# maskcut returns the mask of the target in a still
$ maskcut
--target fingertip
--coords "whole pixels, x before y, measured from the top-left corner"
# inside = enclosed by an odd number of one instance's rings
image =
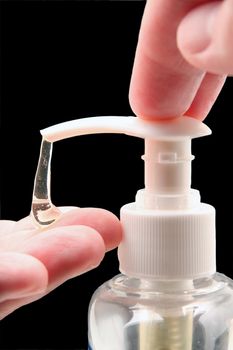
[[[165,83],[161,81],[160,88],[158,90],[158,77],[155,72],[156,63],[150,61],[148,57],[144,57],[143,52],[141,52],[136,61],[133,71],[130,84],[129,93],[129,101],[131,108],[135,115],[141,118],[141,119],[153,121],[158,120],[172,119],[173,118],[178,117],[184,113],[186,105],[181,104],[176,102],[175,108],[169,100],[169,95],[168,99],[162,98],[163,90],[168,93],[168,87]]]
[[[83,250],[84,256],[87,255],[86,259],[88,262],[86,267],[84,267],[82,273],[90,270],[95,268],[99,266],[105,255],[106,250],[105,249],[105,244],[103,239],[99,232],[95,229],[94,228],[80,225],[77,228],[78,230],[82,230],[82,234],[84,238],[85,244],[85,246]],[[89,237],[88,241],[87,242],[86,237]],[[85,254],[85,249],[86,251],[87,254]]]
[[[225,82],[226,78],[226,76],[222,75],[216,75],[208,73],[207,73],[191,105],[187,111],[185,113],[186,116],[189,116],[200,120],[203,121],[206,117],[211,109],[221,90]]]
[[[198,71],[186,62],[186,67],[183,69],[177,65],[168,64],[166,67],[156,61],[144,55],[142,47],[140,50],[140,55],[138,54],[135,61],[130,86],[129,97],[130,105],[134,113],[139,117],[145,120],[166,120],[181,117],[189,107],[199,87],[204,76],[204,72]]]
[[[83,209],[83,218],[85,218],[85,216],[88,221],[88,217],[92,217],[93,222],[91,223],[91,227],[95,228],[100,234],[103,239],[105,244],[106,250],[107,251],[111,250],[115,248],[120,244],[122,237],[122,226],[119,219],[118,220],[117,216],[110,212],[104,209],[94,208],[85,208],[87,209]]]

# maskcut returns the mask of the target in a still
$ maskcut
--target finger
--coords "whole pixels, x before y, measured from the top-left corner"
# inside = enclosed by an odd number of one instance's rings
[[[74,225],[83,225],[88,226],[94,229],[100,233],[104,241],[105,245],[107,251],[112,249],[116,247],[120,243],[122,236],[122,230],[121,225],[119,219],[115,215],[108,211],[103,209],[93,208],[77,208],[63,207],[60,209],[64,212],[59,219],[51,226],[51,228]],[[23,219],[16,223],[15,229],[20,230],[20,236],[26,238],[34,236],[38,234],[38,229],[34,225],[31,217],[30,216]],[[70,208],[67,212],[66,208]]]
[[[33,257],[25,254],[17,253],[0,253],[0,302],[7,300],[21,297],[25,297],[31,295],[39,293],[46,290],[48,282],[48,276],[47,271],[45,267],[40,261]]]
[[[103,240],[99,234],[91,228],[79,226],[59,227],[59,223],[57,227],[53,227],[53,229],[33,234],[29,240],[22,242],[21,247],[23,251],[36,257],[46,265],[49,277],[49,284],[46,291],[39,292],[34,295],[26,296],[14,295],[14,300],[8,300],[0,304],[0,319],[6,316],[21,306],[38,299],[68,279],[76,276],[82,273],[86,272],[95,267],[101,262],[105,252],[105,246]],[[60,224],[64,225],[67,221],[70,225],[75,225],[75,218],[73,214],[69,217],[63,216]],[[83,220],[89,223],[91,222],[89,213],[90,209],[84,212]],[[104,211],[110,224],[112,223],[111,216],[115,220],[117,220],[112,214]],[[100,230],[105,228],[101,221],[96,220]],[[102,210],[93,210],[98,215],[102,214]],[[24,230],[19,233],[28,235],[28,231]],[[79,211],[76,208],[75,212]]]
[[[49,278],[49,290],[69,279],[90,270],[99,265],[105,254],[105,245],[103,240],[99,233],[93,229],[85,226],[77,226],[66,226],[58,227],[45,231],[39,233],[23,244],[22,251],[37,258],[44,264],[47,269]]]
[[[226,0],[224,1],[215,1],[211,3],[200,6],[191,11],[182,21],[179,27],[177,35],[177,42],[180,50],[185,59],[198,68],[207,71],[217,74],[233,74],[233,47],[232,43],[233,29],[233,0]]]
[[[190,106],[198,90],[206,73],[201,69],[196,68],[189,64],[182,56],[176,44],[176,34],[178,26],[183,17],[195,6],[199,4],[205,3],[209,0],[172,1],[170,0],[148,0],[146,6],[142,22],[131,80],[129,97],[132,108],[137,115],[144,118],[163,118],[176,117],[184,114]]]
[[[122,228],[119,219],[115,215],[108,211],[103,209],[95,208],[76,208],[62,215],[60,219],[55,223],[53,227],[67,226],[72,225],[82,225],[90,227],[94,229],[99,232],[103,239],[105,244],[106,250],[108,251],[118,246],[121,240],[122,236]]]
[[[186,110],[185,115],[193,117],[202,120],[204,120],[207,115],[212,107],[220,92],[225,82],[226,78],[226,76],[211,74],[212,73],[207,73],[201,84],[200,88],[199,88],[195,97],[191,105],[187,111]]]

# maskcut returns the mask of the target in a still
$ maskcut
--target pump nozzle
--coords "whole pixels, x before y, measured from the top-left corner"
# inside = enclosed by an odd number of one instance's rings
[[[182,117],[174,119],[162,121],[144,121],[137,117],[106,116],[104,117],[95,117],[79,119],[74,120],[58,124],[41,130],[41,134],[46,141],[53,142],[76,136],[91,134],[106,133],[116,133],[129,135],[145,139],[162,140],[180,140],[186,137],[191,138],[199,137],[211,134],[211,131],[208,126],[193,118],[187,117]]]
[[[42,136],[46,141],[53,142],[71,137],[89,134],[106,133],[120,133],[145,139],[145,155],[143,158],[145,161],[145,191],[139,191],[137,197],[137,203],[139,208],[156,209],[181,209],[193,207],[199,199],[198,193],[190,190],[191,180],[191,161],[193,158],[191,154],[191,139],[207,135],[212,132],[206,125],[195,119],[187,117],[181,117],[176,119],[165,121],[145,121],[135,117],[95,117],[75,120],[55,125],[41,131]]]

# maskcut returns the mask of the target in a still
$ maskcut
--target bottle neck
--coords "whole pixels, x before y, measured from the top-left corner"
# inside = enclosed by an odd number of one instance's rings
[[[218,273],[206,275],[205,277],[193,279],[173,280],[160,280],[152,278],[144,277],[136,277],[130,276],[123,274],[118,275],[113,279],[113,283],[123,288],[130,289],[137,291],[152,293],[177,294],[187,294],[195,292],[201,292],[201,290],[205,290],[217,288],[218,290],[219,284],[218,286],[219,279],[218,275],[221,277]]]

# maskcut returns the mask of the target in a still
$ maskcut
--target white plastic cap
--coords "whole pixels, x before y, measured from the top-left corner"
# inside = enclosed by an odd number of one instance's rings
[[[118,251],[121,272],[131,276],[140,277],[149,277],[161,280],[170,280],[193,279],[210,275],[216,271],[215,244],[215,211],[213,207],[209,205],[201,203],[195,209],[181,210],[140,210],[136,207],[136,203],[132,203],[124,206],[121,210],[121,219],[124,229],[124,237]]]
[[[167,121],[154,122],[144,121],[135,117],[96,117],[76,120],[59,124],[41,131],[42,137],[48,141],[53,142],[66,138],[80,135],[102,133],[122,133],[133,136],[145,138],[145,154],[143,158],[145,162],[145,189],[138,191],[135,203],[125,205],[121,210],[121,220],[124,232],[123,239],[118,250],[121,272],[131,276],[156,278],[161,280],[166,279],[192,279],[209,275],[216,271],[215,244],[215,209],[209,205],[200,203],[199,192],[191,189],[191,162],[193,158],[191,154],[191,139],[207,135],[211,133],[210,129],[203,123],[193,118],[183,117]]]

